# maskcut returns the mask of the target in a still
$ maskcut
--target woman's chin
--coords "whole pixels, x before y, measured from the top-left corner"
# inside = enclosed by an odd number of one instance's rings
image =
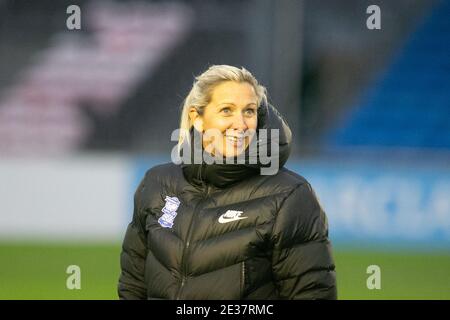
[[[228,158],[231,157],[236,157],[244,153],[245,148],[244,145],[240,144],[241,145],[235,144],[231,144],[233,145],[227,145],[226,148],[222,154],[226,157]]]

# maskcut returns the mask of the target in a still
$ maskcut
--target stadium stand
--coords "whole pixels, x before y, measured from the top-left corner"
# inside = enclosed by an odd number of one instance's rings
[[[396,55],[391,65],[387,67],[354,107],[349,110],[338,124],[325,134],[325,146],[330,147],[392,147],[446,149],[450,149],[450,66],[448,62],[450,51],[450,1],[441,1],[411,36],[407,39],[406,43]]]
[[[190,19],[189,11],[184,6],[141,3],[127,5],[111,2],[103,2],[98,4],[91,4],[93,7],[86,19],[89,32],[80,34],[66,30],[54,34],[46,48],[35,53],[29,66],[23,69],[15,82],[3,89],[0,102],[0,151],[8,155],[29,153],[50,154],[77,151],[91,131],[91,122],[82,109],[88,106],[91,112],[105,116],[117,113],[124,99],[131,94],[142,79],[154,71],[174,45],[182,40],[189,29]]]

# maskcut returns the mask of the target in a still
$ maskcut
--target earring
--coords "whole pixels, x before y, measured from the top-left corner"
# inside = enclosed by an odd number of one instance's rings
[[[202,120],[197,118],[194,122],[193,125],[196,130],[200,132],[203,132],[203,125]]]

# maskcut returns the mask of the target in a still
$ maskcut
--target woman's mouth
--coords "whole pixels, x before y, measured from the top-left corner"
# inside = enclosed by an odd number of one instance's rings
[[[234,146],[238,147],[242,146],[242,145],[244,141],[244,137],[240,137],[227,135],[226,136],[227,141],[234,145]]]

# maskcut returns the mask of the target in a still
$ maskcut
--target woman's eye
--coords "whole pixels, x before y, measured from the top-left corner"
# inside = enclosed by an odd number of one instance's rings
[[[253,116],[255,114],[255,110],[253,109],[247,109],[246,111],[245,109],[245,114],[251,116]]]
[[[231,113],[231,109],[228,107],[221,109],[221,112],[225,114],[230,114]]]

